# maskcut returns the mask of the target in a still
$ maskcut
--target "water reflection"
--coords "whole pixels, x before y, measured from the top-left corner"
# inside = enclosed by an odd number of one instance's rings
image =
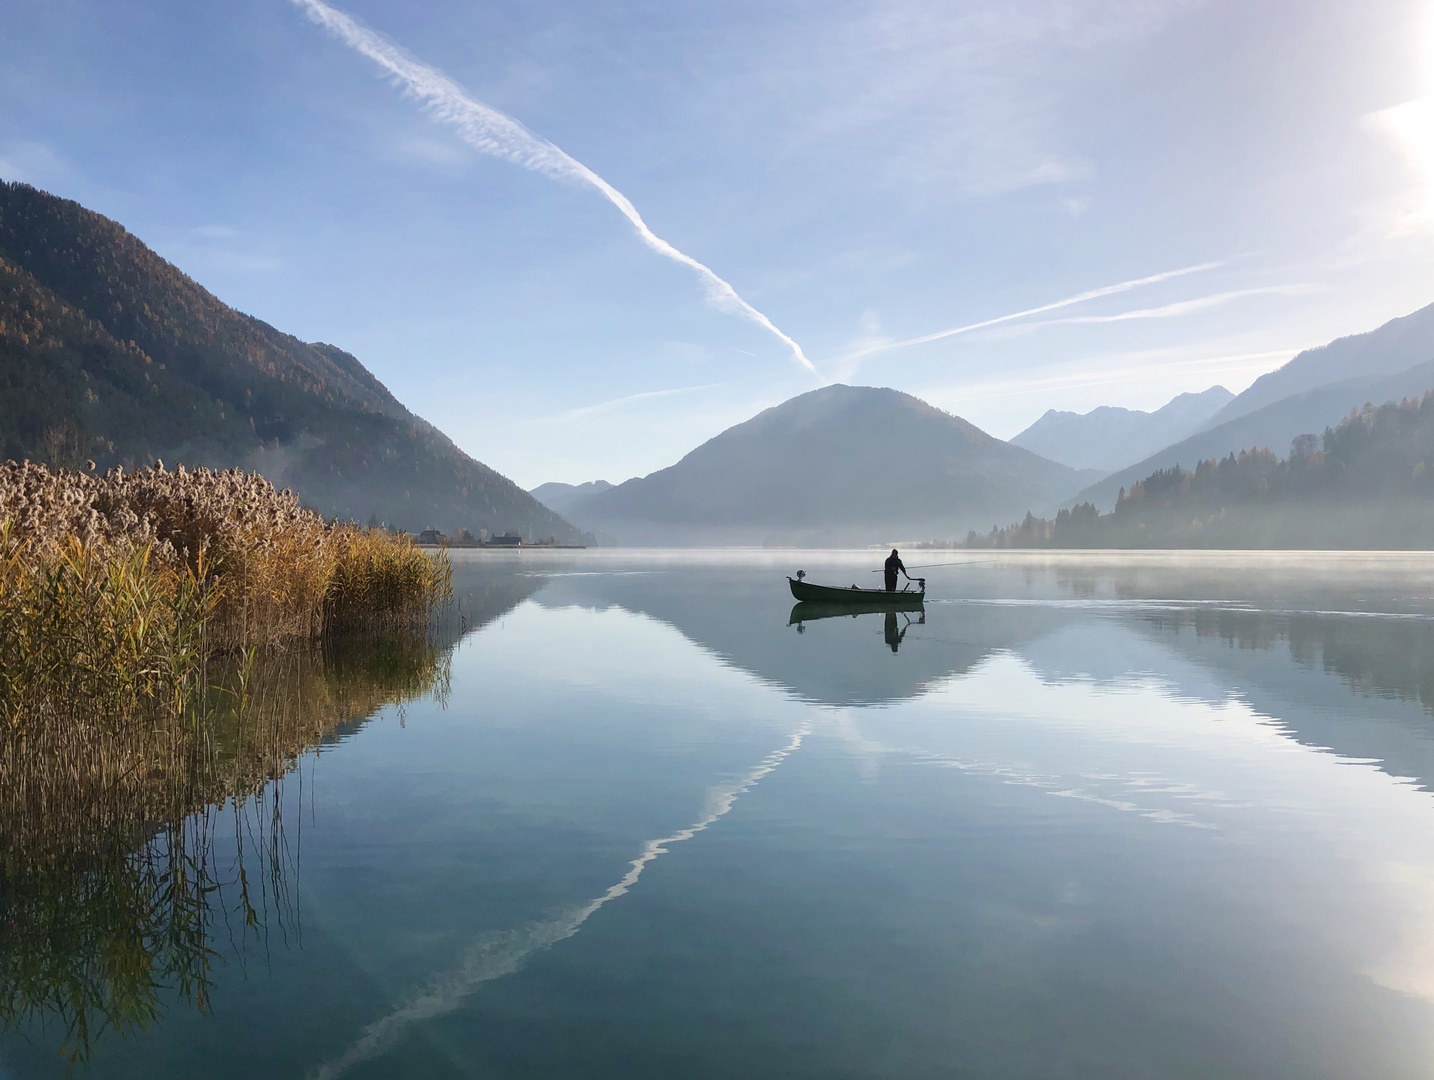
[[[444,691],[448,678],[445,646],[421,635],[334,642],[269,656],[257,652],[217,662],[197,744],[175,767],[142,778],[120,791],[89,785],[83,773],[63,788],[63,800],[12,765],[0,814],[0,1022],[5,1028],[58,1025],[63,1032],[61,1052],[70,1061],[85,1060],[96,1037],[108,1030],[122,1036],[153,1025],[171,999],[208,1012],[218,941],[228,936],[234,956],[297,932],[292,896],[298,864],[284,824],[282,784],[300,755],[350,734],[381,706]]]
[[[896,612],[887,612],[885,619],[884,632],[884,639],[894,655],[899,651],[899,647],[912,621],[909,616],[904,613],[905,623],[899,626]],[[920,623],[924,624],[925,618],[924,611],[920,617]]]
[[[908,629],[913,621],[910,613],[906,611],[899,612],[887,606],[877,605],[835,605],[804,601],[794,605],[788,617],[788,626],[794,626],[799,634],[805,633],[805,623],[824,619],[845,618],[856,619],[863,615],[883,614],[883,640],[893,653],[897,653]],[[925,609],[917,609],[915,622],[919,625],[925,625]]]
[[[902,664],[872,664],[873,649],[886,651],[885,608],[859,609],[802,602],[790,607],[783,578],[744,567],[706,567],[700,577],[679,572],[551,578],[533,600],[549,608],[576,606],[600,610],[614,606],[664,622],[719,658],[809,702],[837,706],[881,703],[919,696],[941,680],[967,670],[995,650],[1012,648],[1072,617],[1062,613],[1019,608],[992,609],[979,620],[938,616],[931,602],[908,629],[903,619],[897,629]],[[800,636],[787,628],[800,624]]]
[[[954,1063],[979,1076],[1233,1075],[1259,1077],[1427,1076],[1434,1044],[1434,800],[1417,787],[1434,781],[1430,680],[1434,602],[1399,576],[1339,579],[1260,568],[1034,563],[945,572],[922,615],[790,607],[779,556],[549,555],[458,560],[458,635],[485,622],[428,675],[400,653],[325,657],[302,697],[350,701],[349,716],[252,775],[238,858],[227,804],[183,819],[202,835],[168,846],[159,833],[125,849],[155,860],[147,879],[115,869],[93,888],[134,891],[91,913],[32,884],[26,948],[6,951],[4,977],[44,952],[42,937],[122,912],[109,954],[150,947],[159,1009],[190,985],[214,1011],[131,1008],[150,1028],[132,1040],[101,1039],[91,1074],[108,1078],[295,1076],[949,1076]],[[207,857],[204,934],[158,899],[176,875],[195,881]],[[61,1074],[12,1041],[3,1062],[17,1079]],[[246,976],[216,959],[298,937],[304,949],[271,948]],[[412,696],[406,723],[364,721],[396,692]],[[75,896],[82,863],[66,855],[57,886]],[[150,942],[175,937],[210,950],[206,958]],[[297,784],[305,784],[300,894]],[[259,928],[245,923],[242,865]],[[31,996],[65,978],[55,963]],[[329,749],[292,769],[309,744]],[[116,995],[106,984],[64,994]]]
[[[184,754],[167,756],[164,769],[132,769],[122,787],[51,759],[3,761],[4,790],[0,794],[0,1032],[59,1033],[59,1053],[71,1065],[85,1060],[101,1034],[131,1035],[156,1025],[170,1002],[209,1012],[216,965],[300,940],[297,905],[298,850],[284,824],[285,784],[304,781],[294,768],[301,756],[355,735],[380,709],[424,698],[445,699],[449,691],[451,651],[457,640],[507,612],[539,586],[535,581],[471,582],[427,632],[341,638],[269,654],[256,650],[212,662],[209,691]]]
[[[816,704],[875,705],[916,698],[1004,652],[1028,656],[1053,680],[1096,678],[1109,685],[1169,668],[1169,652],[1189,657],[1205,675],[1201,696],[1215,704],[1240,694],[1302,742],[1356,759],[1380,761],[1386,770],[1434,791],[1434,566],[1418,557],[1310,557],[1282,559],[1259,555],[1122,556],[1013,558],[1007,566],[988,562],[933,571],[926,608],[911,626],[887,620],[875,641],[868,613],[804,602],[792,606],[781,621],[770,617],[782,598],[780,563],[766,572],[750,565],[705,567],[700,590],[683,572],[553,578],[534,600],[548,606],[618,607],[661,620],[729,663]],[[877,641],[900,649],[900,664],[872,664],[869,651]],[[1161,653],[1141,647],[1140,639],[1160,642]],[[1418,712],[1398,708],[1397,702],[1416,703]]]

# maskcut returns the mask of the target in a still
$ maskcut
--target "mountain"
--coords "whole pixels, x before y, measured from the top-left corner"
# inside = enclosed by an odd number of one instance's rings
[[[1176,467],[1154,471],[1122,493],[1111,513],[1102,516],[1089,501],[1060,511],[1053,522],[1027,515],[1020,524],[967,538],[968,546],[1012,547],[1434,549],[1434,390],[1424,396],[1362,407],[1320,437],[1308,434],[1296,439],[1286,460],[1263,448],[1200,462],[1193,471]]]
[[[831,545],[956,536],[971,527],[1062,498],[1080,486],[1082,474],[988,435],[966,421],[893,389],[837,385],[805,393],[722,432],[667,468],[588,497],[571,506],[574,520],[630,543],[722,543]]]
[[[1201,429],[1234,395],[1220,385],[1202,392],[1181,394],[1156,411],[1148,412],[1105,406],[1083,414],[1049,409],[1040,419],[1009,441],[1013,444],[1075,469],[1096,469],[1107,473],[1147,457],[1152,453]]]
[[[529,494],[558,514],[567,516],[570,510],[581,505],[590,497],[615,486],[605,480],[597,480],[578,485],[550,482],[530,490]]]
[[[1409,315],[1392,320],[1371,331],[1338,339],[1327,345],[1304,351],[1275,371],[1262,376],[1211,419],[1212,427],[1297,394],[1352,379],[1392,375],[1434,359],[1434,303]]]
[[[1283,453],[1297,434],[1318,434],[1368,403],[1421,395],[1434,386],[1434,304],[1406,316],[1397,318],[1369,332],[1342,338],[1324,346],[1304,351],[1277,370],[1263,376],[1211,417],[1203,429],[1084,489],[1074,501],[1089,501],[1103,509],[1113,507],[1118,491],[1157,469],[1194,468],[1199,462],[1258,446]]]
[[[1105,510],[1113,506],[1121,488],[1126,488],[1156,470],[1177,467],[1193,469],[1201,462],[1252,448],[1266,448],[1279,452],[1287,451],[1294,438],[1302,434],[1317,434],[1340,423],[1350,412],[1369,403],[1419,397],[1434,386],[1434,360],[1394,374],[1353,378],[1304,393],[1296,394],[1192,436],[1102,480],[1078,493],[1074,501],[1088,501]]]
[[[332,345],[304,342],[225,305],[116,223],[79,205],[23,184],[0,182],[0,455],[74,467],[91,458],[103,467],[165,460],[187,464],[257,469],[325,515],[366,521],[374,517],[404,528],[485,529],[575,540],[579,531],[509,480],[463,453],[442,433],[406,409],[355,357]]]

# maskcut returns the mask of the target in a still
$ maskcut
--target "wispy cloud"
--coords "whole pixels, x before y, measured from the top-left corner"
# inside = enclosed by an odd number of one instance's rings
[[[1094,316],[1078,316],[1048,321],[1040,325],[1078,324],[1101,324],[1137,320],[1157,319],[1178,317],[1215,307],[1242,298],[1265,295],[1297,296],[1319,291],[1319,286],[1307,283],[1258,287],[1212,294],[1151,308],[1139,309],[1110,315]]]
[[[1191,274],[1218,268],[1224,264],[1218,261],[1204,263],[1093,289],[1047,304],[916,337],[864,346],[839,358],[837,363],[848,363],[879,353],[925,344],[1065,308]]]
[[[733,124],[731,104],[747,92],[781,104],[777,112],[789,121],[782,150],[795,163],[812,152],[836,151],[848,180],[855,172],[867,186],[986,199],[1017,190],[1088,184],[1098,165],[1073,151],[1071,133],[1083,118],[1064,115],[1072,100],[1052,81],[1052,72],[1068,73],[1090,64],[1106,65],[1133,44],[1157,32],[1193,4],[1184,0],[1005,0],[954,4],[940,0],[884,0],[880,3],[778,6],[758,34],[732,35],[719,62],[706,65],[714,73],[707,124]],[[788,11],[821,11],[821,18],[791,18]]]
[[[71,180],[75,170],[48,145],[30,140],[6,143],[0,150],[0,179],[30,183],[39,186],[53,182],[58,179]]]
[[[693,386],[642,392],[628,395],[587,406],[578,407],[555,415],[528,419],[515,422],[519,424],[543,424],[564,422],[602,414],[618,410],[626,406],[640,401],[664,398],[711,389],[724,385],[723,383],[709,383]]]
[[[794,359],[812,374],[817,371],[798,343],[742,298],[730,284],[705,265],[655,234],[628,198],[601,177],[548,140],[532,132],[521,123],[472,97],[462,86],[437,69],[425,64],[380,34],[320,0],[292,0],[328,32],[381,67],[407,93],[421,101],[434,119],[451,127],[473,148],[552,178],[590,186],[606,197],[633,226],[641,240],[651,249],[692,269],[703,283],[708,301],[720,310],[742,317],[768,330],[789,349]]]
[[[1279,349],[1250,352],[1168,358],[1170,349],[1111,357],[1116,362],[1100,368],[1013,379],[974,382],[955,387],[921,391],[920,396],[945,408],[949,404],[957,408],[978,401],[1039,395],[1110,385],[1128,385],[1134,381],[1158,379],[1166,383],[1181,376],[1221,377],[1231,375],[1246,376],[1271,370],[1273,361],[1287,360],[1313,343],[1304,342]]]

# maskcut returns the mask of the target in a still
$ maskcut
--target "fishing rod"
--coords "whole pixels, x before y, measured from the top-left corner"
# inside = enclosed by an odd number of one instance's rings
[[[911,566],[907,569],[922,569],[952,566],[973,566],[1002,564],[1005,560],[980,560],[978,561],[960,561],[936,564],[924,564]],[[870,570],[873,573],[884,573],[884,568]]]

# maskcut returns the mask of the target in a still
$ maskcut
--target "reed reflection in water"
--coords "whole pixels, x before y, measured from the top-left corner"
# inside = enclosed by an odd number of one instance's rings
[[[173,714],[96,718],[94,722],[44,726],[0,744],[0,1022],[7,1032],[64,1028],[62,1053],[71,1063],[86,1059],[95,1040],[107,1030],[121,1035],[153,1025],[172,1001],[208,1011],[213,968],[226,958],[214,944],[226,940],[234,957],[298,933],[294,901],[299,853],[282,820],[283,784],[302,755],[355,729],[383,706],[446,693],[453,630],[368,636],[268,653],[256,649],[210,662],[206,693]],[[216,844],[222,830],[233,834],[232,843]]]

